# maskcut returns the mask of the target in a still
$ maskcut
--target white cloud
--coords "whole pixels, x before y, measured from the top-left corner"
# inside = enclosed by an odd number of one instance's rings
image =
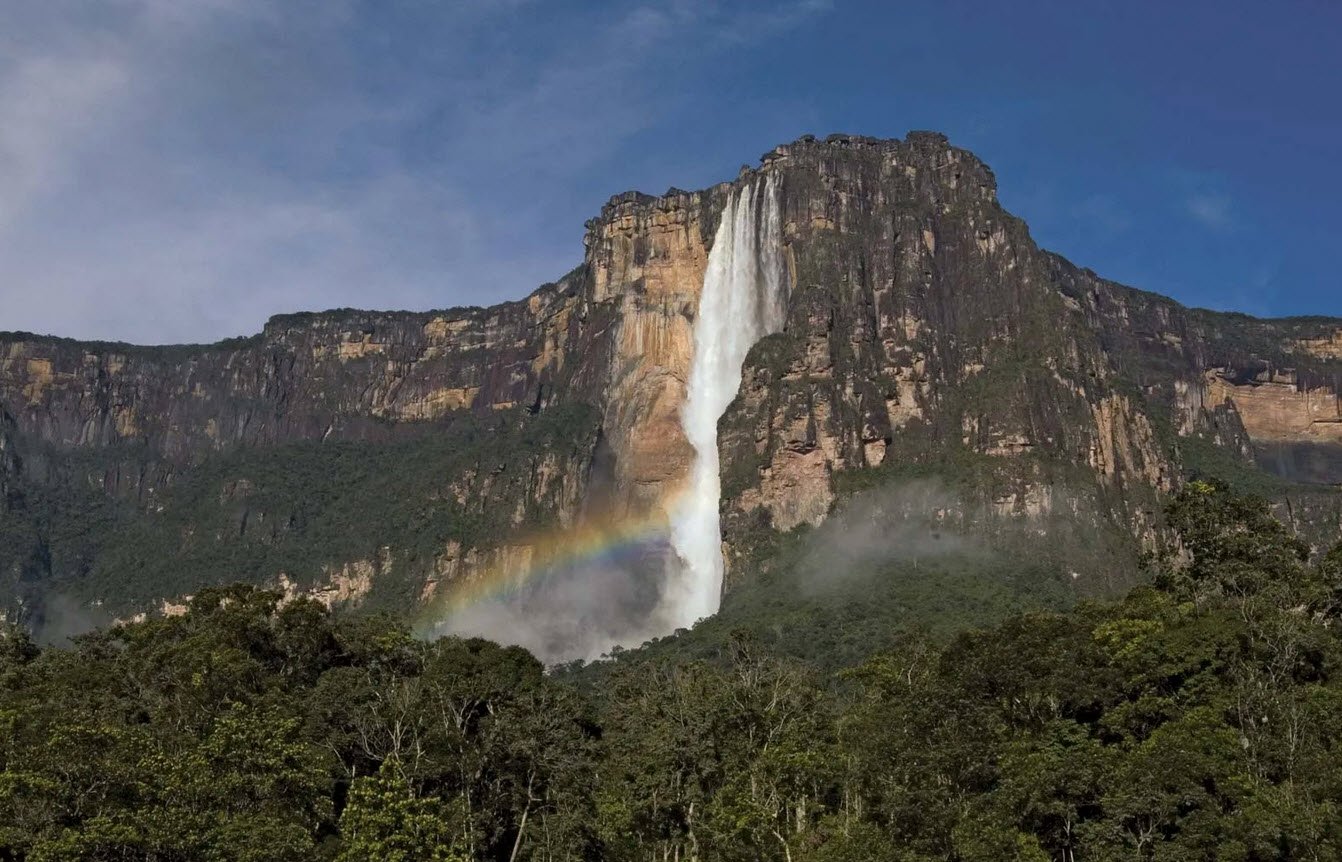
[[[0,39],[0,327],[147,342],[206,340],[254,332],[270,313],[341,306],[428,308],[515,298],[578,261],[580,220],[556,226],[546,217],[571,178],[611,159],[682,95],[677,80],[685,64],[704,62],[703,52],[730,49],[725,39],[773,32],[746,13],[700,1],[563,10],[528,1],[358,4],[350,0],[46,0],[5,9]],[[792,26],[824,6],[811,1],[784,6],[768,18],[773,26]]]

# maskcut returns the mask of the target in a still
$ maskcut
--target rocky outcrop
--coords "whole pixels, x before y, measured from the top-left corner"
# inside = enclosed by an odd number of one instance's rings
[[[1312,389],[1300,383],[1294,371],[1275,372],[1265,371],[1242,383],[1227,378],[1221,368],[1207,371],[1206,397],[1210,405],[1227,404],[1235,410],[1252,441],[1264,443],[1297,442],[1321,442],[1342,443],[1342,399],[1331,387],[1323,386]]]
[[[455,585],[473,581],[492,573],[505,582],[521,582],[538,554],[535,545],[528,543],[505,544],[486,549],[476,548],[463,549],[461,543],[453,541],[448,543],[436,560],[431,576],[427,578],[419,596],[420,603],[426,606],[441,598]]]
[[[332,603],[376,603],[386,581],[407,601],[424,601],[448,583],[525,558],[528,533],[577,523],[587,510],[636,519],[665,507],[685,478],[693,455],[680,426],[699,294],[719,214],[733,187],[771,173],[781,191],[790,292],[786,330],[759,343],[747,359],[740,394],[721,422],[724,526],[733,579],[768,536],[820,523],[851,490],[935,473],[959,490],[948,519],[995,535],[1022,526],[1033,537],[1067,519],[1127,554],[1155,541],[1160,497],[1190,468],[1189,453],[1201,441],[1248,469],[1258,466],[1321,485],[1342,484],[1342,458],[1333,461],[1342,361],[1342,323],[1318,318],[1271,321],[1187,309],[1168,299],[1117,285],[1037,248],[1024,224],[1000,208],[991,170],[937,133],[912,133],[903,141],[854,137],[806,138],[773,150],[734,181],[699,192],[615,196],[587,226],[583,265],[523,300],[489,308],[417,313],[337,311],[276,317],[257,336],[207,346],[139,347],[0,334],[0,404],[13,420],[9,433],[0,422],[0,483],[16,447],[33,450],[21,471],[44,488],[96,489],[129,511],[154,514],[184,497],[226,507],[242,525],[229,541],[256,542],[254,576],[273,584],[282,571],[304,590],[329,582]],[[320,559],[327,575],[299,578],[272,554],[315,516],[307,504],[269,500],[263,487],[245,502],[221,501],[242,473],[216,478],[210,467],[289,447],[394,446],[456,432],[466,417],[498,418],[512,448],[466,459],[438,482],[395,480],[424,497],[424,520],[458,525],[433,534],[434,547],[402,547],[411,533],[387,527],[344,559]],[[542,445],[531,439],[546,417],[586,404],[595,421]],[[174,543],[199,541],[180,524]],[[79,579],[80,571],[51,571],[51,578]]]
[[[707,263],[707,248],[720,204],[710,192],[694,194],[675,193],[659,199],[633,194],[615,197],[599,217],[587,224],[586,246],[593,301],[611,305],[614,320],[609,378],[603,399],[605,437],[611,449],[613,473],[610,479],[621,505],[636,511],[658,506],[687,474],[694,454],[680,425],[679,410],[684,401],[693,347],[693,322]]]
[[[787,332],[760,345],[751,356],[741,397],[722,422],[729,539],[763,520],[776,531],[825,519],[843,473],[881,470],[894,479],[902,468],[977,458],[998,478],[965,505],[1005,517],[1033,518],[1045,514],[1059,473],[1083,466],[1112,505],[1106,517],[1127,527],[1139,521],[1152,491],[1168,487],[1176,472],[1140,405],[1122,391],[1099,339],[1052,279],[1053,258],[1035,248],[1024,225],[999,208],[992,172],[938,135],[917,133],[904,142],[851,138],[799,142],[770,152],[762,168],[781,174],[794,283]]]
[[[1328,359],[1342,359],[1342,327],[1329,333],[1324,334],[1317,337],[1301,339],[1296,344],[1296,349],[1314,357]]]

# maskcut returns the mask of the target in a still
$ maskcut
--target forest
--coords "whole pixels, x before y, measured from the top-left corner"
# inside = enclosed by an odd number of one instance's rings
[[[1166,519],[1177,539],[1126,598],[1016,614],[993,625],[954,632],[902,631],[873,639],[879,650],[848,661],[852,642],[817,629],[810,640],[845,644],[842,662],[779,649],[747,628],[728,629],[709,649],[677,637],[594,664],[548,670],[522,649],[455,637],[425,642],[391,617],[330,615],[321,605],[244,585],[200,591],[185,614],[118,626],[43,649],[16,627],[0,634],[0,860],[363,860],[461,862],[468,860],[771,860],[807,862],[963,860],[1322,860],[1342,857],[1342,546],[1316,554],[1271,515],[1265,502],[1214,482],[1194,481],[1171,502]],[[833,616],[817,615],[815,626],[838,625]]]

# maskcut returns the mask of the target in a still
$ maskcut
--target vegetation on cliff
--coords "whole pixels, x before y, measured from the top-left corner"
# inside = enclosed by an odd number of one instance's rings
[[[723,633],[712,649],[683,636],[594,666],[548,674],[528,653],[475,640],[417,641],[390,619],[332,617],[316,604],[242,586],[201,591],[187,613],[84,636],[71,647],[39,649],[17,628],[0,637],[0,859],[359,859],[422,860],[625,859],[819,860],[1328,859],[1342,855],[1342,639],[1338,639],[1342,547],[1309,563],[1307,549],[1256,500],[1212,483],[1193,482],[1167,513],[1183,549],[1162,563],[1157,581],[1114,603],[1087,603],[1063,613],[1034,613],[949,637],[901,635],[858,664],[833,672],[742,629]],[[817,640],[843,619],[823,615],[815,620]]]
[[[302,589],[331,579],[332,573],[357,560],[379,565],[386,547],[400,578],[377,578],[365,603],[369,609],[409,611],[449,542],[463,548],[494,546],[511,534],[545,526],[566,506],[588,464],[597,434],[598,416],[584,405],[560,405],[532,416],[523,407],[479,417],[461,410],[447,421],[390,439],[304,441],[224,452],[175,477],[145,505],[108,496],[80,478],[120,470],[134,455],[103,450],[48,455],[73,477],[69,481],[22,485],[19,517],[0,517],[0,573],[19,572],[13,594],[22,596],[27,573],[53,572],[54,580],[33,586],[85,603],[94,602],[110,615],[126,616],[150,595],[174,600],[208,586],[240,582],[274,585],[278,572]],[[50,619],[33,621],[41,631],[57,622],[58,606]],[[548,466],[551,482],[540,479]]]

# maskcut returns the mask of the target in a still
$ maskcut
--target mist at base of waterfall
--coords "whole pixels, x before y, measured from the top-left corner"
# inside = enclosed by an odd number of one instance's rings
[[[676,627],[663,613],[665,595],[680,563],[666,541],[653,539],[635,551],[610,560],[590,561],[548,569],[518,588],[453,611],[425,633],[431,637],[449,635],[486,638],[501,643],[522,646],[549,665],[578,660],[596,660],[616,649],[637,647],[651,639],[672,633]]]

